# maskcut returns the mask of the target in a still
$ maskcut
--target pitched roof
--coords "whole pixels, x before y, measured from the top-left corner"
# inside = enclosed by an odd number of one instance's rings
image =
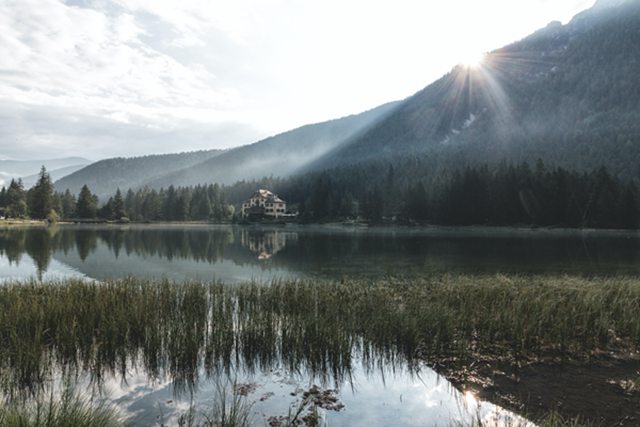
[[[272,203],[286,203],[285,201],[280,198],[275,194],[269,190],[263,189],[258,189],[251,197],[251,199],[258,197],[259,198],[266,199],[267,202]]]

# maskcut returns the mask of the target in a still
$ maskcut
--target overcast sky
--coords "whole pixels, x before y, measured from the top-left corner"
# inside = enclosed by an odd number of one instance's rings
[[[568,21],[574,14],[592,5],[595,0],[386,0],[33,0],[0,0],[0,159],[20,159],[83,156],[90,159],[230,147],[246,143],[305,124],[347,115],[411,95],[460,63],[525,36],[553,20]]]

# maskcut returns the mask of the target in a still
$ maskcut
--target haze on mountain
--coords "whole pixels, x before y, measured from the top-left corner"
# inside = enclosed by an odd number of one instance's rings
[[[64,157],[66,158],[52,159],[26,160],[0,160],[0,186],[7,185],[11,179],[16,179],[21,178],[25,186],[29,187],[36,181],[38,173],[43,165],[45,166],[54,180],[72,173],[83,168],[92,162],[87,159],[79,157]]]
[[[205,150],[203,151],[134,157],[130,158],[112,158],[99,161],[61,178],[55,182],[56,190],[63,192],[68,189],[74,194],[78,194],[83,185],[87,185],[95,195],[101,198],[113,194],[118,189],[140,188],[149,182],[156,180],[162,180],[164,176],[170,174],[175,171],[188,170],[195,165],[222,154],[224,150]]]
[[[215,182],[229,184],[239,180],[271,176],[284,176],[370,162],[391,162],[416,155],[426,160],[434,172],[477,164],[544,160],[547,164],[582,170],[606,166],[614,175],[637,178],[640,152],[640,52],[640,2],[633,0],[600,0],[592,8],[577,15],[566,25],[554,22],[524,39],[489,53],[477,64],[460,65],[438,80],[401,102],[388,104],[358,115],[304,127],[245,146],[229,150],[204,161],[160,173],[148,173],[145,180],[131,180],[129,187],[136,188],[145,185],[155,188]],[[95,176],[94,182],[106,191],[127,187],[125,179],[115,183],[94,165],[55,183],[58,190],[79,188],[89,176]]]

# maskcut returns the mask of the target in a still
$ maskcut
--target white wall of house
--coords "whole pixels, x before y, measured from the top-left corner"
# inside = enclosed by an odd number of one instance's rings
[[[286,214],[286,202],[280,199],[274,194],[267,190],[258,190],[253,196],[242,204],[242,215],[244,216],[248,215],[248,210],[256,206],[264,209],[264,215],[267,216],[277,218]]]

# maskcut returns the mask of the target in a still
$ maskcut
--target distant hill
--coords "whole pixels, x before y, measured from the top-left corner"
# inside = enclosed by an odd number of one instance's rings
[[[266,176],[287,176],[300,170],[324,155],[347,143],[390,114],[397,106],[398,102],[392,102],[359,114],[316,124],[308,125],[268,138],[252,144],[232,149],[198,164],[147,180],[149,185],[156,188],[178,185],[182,186],[216,182],[228,184],[240,180],[258,178]]]
[[[63,192],[68,189],[74,194],[78,193],[83,185],[88,185],[92,192],[102,198],[115,192],[118,187],[124,191],[130,188],[138,188],[154,178],[181,169],[190,167],[205,160],[210,159],[221,154],[223,150],[208,150],[202,151],[125,158],[110,158],[93,163],[55,182],[55,187],[57,191]]]
[[[64,173],[71,173],[91,163],[91,161],[80,157],[65,157],[67,158],[51,159],[29,160],[0,160],[0,186],[7,184],[13,178],[22,178],[26,188],[28,188],[36,182],[32,178],[38,174],[43,164],[48,172],[57,171],[57,176],[62,177]]]
[[[606,166],[616,175],[626,177],[640,177],[640,37],[640,0],[600,0],[593,8],[578,15],[566,25],[556,22],[522,40],[488,54],[482,64],[476,68],[460,66],[406,100],[387,117],[347,144],[339,147],[308,166],[306,170],[316,170],[372,160],[391,159],[397,156],[417,155],[433,158],[434,167],[442,169],[483,163],[494,164],[503,160],[516,162],[542,159],[548,164],[583,170]]]
[[[87,166],[87,164],[81,164],[79,165],[74,165],[52,170],[48,169],[47,168],[47,172],[50,176],[53,181],[59,180]],[[21,178],[25,187],[29,188],[36,184],[36,183],[39,178],[39,173],[30,175]]]

